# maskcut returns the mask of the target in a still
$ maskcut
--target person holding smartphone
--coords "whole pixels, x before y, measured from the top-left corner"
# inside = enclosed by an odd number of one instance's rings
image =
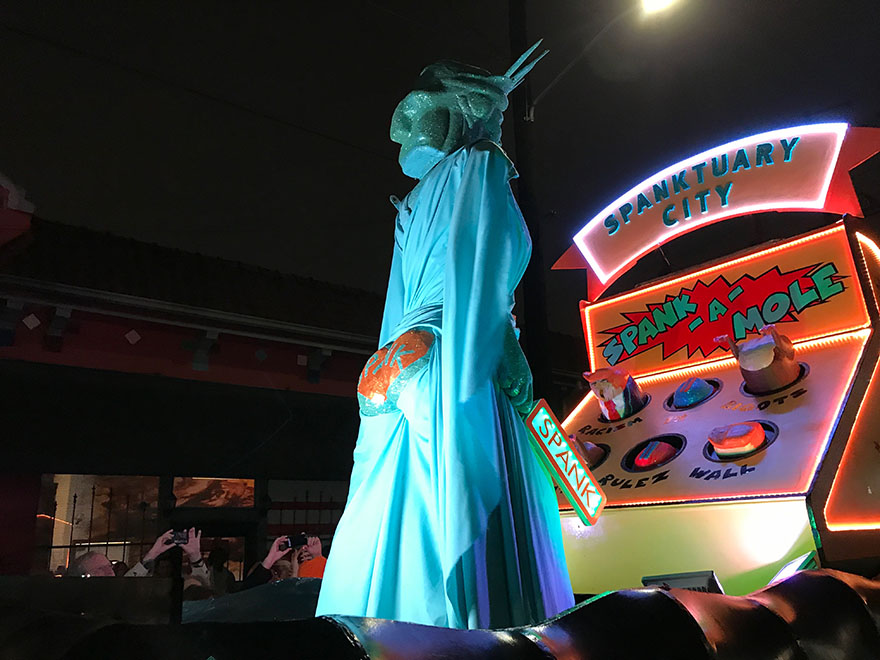
[[[290,537],[285,535],[277,538],[272,542],[265,557],[242,582],[240,590],[244,590],[267,583],[275,579],[283,579],[287,577],[299,577],[300,567],[312,558],[308,545],[308,539],[303,535]],[[273,567],[278,566],[282,562],[287,554],[290,553],[290,576],[286,570],[273,572]]]
[[[144,577],[148,576],[163,577],[173,577],[177,571],[174,566],[181,564],[171,554],[175,552],[187,556],[191,570],[191,577],[206,586],[210,587],[210,577],[208,569],[201,554],[201,531],[194,528],[177,531],[169,530],[159,536],[141,560],[125,573],[125,577]]]
[[[323,552],[321,540],[316,536],[307,536],[306,546],[310,558],[303,563],[299,568],[299,577],[304,578],[322,578],[327,559],[323,556]]]

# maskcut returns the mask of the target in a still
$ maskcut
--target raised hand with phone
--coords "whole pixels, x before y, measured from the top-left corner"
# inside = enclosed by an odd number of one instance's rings
[[[271,570],[272,566],[279,560],[283,558],[291,549],[290,539],[287,535],[276,538],[271,544],[269,550],[260,565],[267,570]]]
[[[179,530],[168,530],[159,536],[148,551],[143,555],[142,559],[125,574],[126,577],[143,577],[153,575],[164,577],[170,577],[171,559],[164,554],[176,546],[188,557],[192,571],[192,577],[207,585],[210,581],[208,572],[201,554],[201,531],[194,528]]]
[[[282,579],[301,576],[302,566],[312,560],[316,551],[320,554],[320,541],[305,534],[301,534],[293,536],[280,536],[273,540],[264,559],[254,569],[242,583],[242,590],[247,589],[264,584],[274,579]],[[317,550],[315,550],[315,541],[317,541]]]

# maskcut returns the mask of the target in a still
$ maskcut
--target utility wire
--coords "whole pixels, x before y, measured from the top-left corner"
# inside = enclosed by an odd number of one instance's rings
[[[7,24],[0,22],[0,27],[14,34],[50,45],[55,48],[94,60],[140,76],[171,88],[182,90],[190,94],[267,120],[280,125],[298,130],[389,162],[397,162],[396,158],[350,142],[326,133],[295,123],[283,118],[235,102],[216,95],[163,78],[158,75],[118,61],[89,52]]]

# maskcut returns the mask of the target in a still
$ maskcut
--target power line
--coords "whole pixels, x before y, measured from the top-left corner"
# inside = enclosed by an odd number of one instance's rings
[[[378,158],[390,162],[396,162],[396,158],[387,155],[323,132],[290,121],[254,108],[243,105],[216,95],[163,78],[158,75],[118,61],[92,53],[4,23],[0,22],[0,27],[14,34],[50,45],[55,48],[79,55],[117,68],[137,75],[172,88],[184,91],[190,94],[261,118],[286,127],[295,129]]]

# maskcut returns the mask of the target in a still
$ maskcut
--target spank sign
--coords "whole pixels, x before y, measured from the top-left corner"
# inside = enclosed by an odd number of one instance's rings
[[[598,367],[619,365],[634,373],[646,373],[698,363],[727,355],[714,338],[727,335],[739,341],[757,333],[765,325],[774,324],[795,342],[830,334],[848,331],[867,326],[868,318],[844,226],[840,223],[832,227],[656,285],[630,292],[583,308],[591,362]]]
[[[581,521],[586,525],[594,525],[599,517],[606,503],[606,497],[589,469],[585,458],[576,443],[568,438],[546,401],[542,399],[536,404],[525,420],[536,453],[574,509]]]
[[[844,123],[825,123],[774,130],[719,146],[668,167],[635,186],[605,207],[576,234],[573,240],[592,272],[591,300],[641,257],[677,236],[725,219],[766,211],[818,211],[862,216],[849,176],[849,170],[880,150],[880,129],[852,128]]]

